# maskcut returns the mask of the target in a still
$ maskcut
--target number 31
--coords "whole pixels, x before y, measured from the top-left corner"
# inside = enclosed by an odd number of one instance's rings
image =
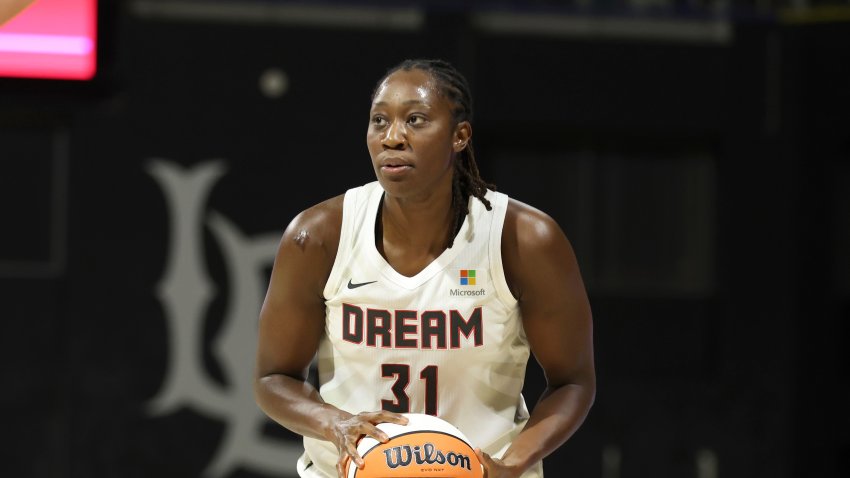
[[[383,410],[399,413],[410,413],[410,399],[406,392],[406,389],[410,381],[410,369],[409,365],[401,364],[383,364],[381,368],[383,378],[395,378],[395,383],[392,385],[391,390],[395,398],[394,400],[381,400]],[[437,366],[431,365],[426,367],[420,372],[419,376],[425,383],[425,413],[433,416],[437,416],[437,383],[438,373]]]

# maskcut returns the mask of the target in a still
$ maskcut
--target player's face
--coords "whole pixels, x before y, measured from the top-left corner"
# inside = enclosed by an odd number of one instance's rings
[[[374,98],[370,112],[370,121],[367,133],[367,144],[378,181],[389,195],[402,198],[428,197],[444,188],[451,190],[452,164],[454,153],[459,150],[457,144],[468,137],[470,131],[468,122],[456,124],[452,116],[452,104],[438,92],[436,83],[428,73],[416,69],[409,71],[401,70],[393,73],[379,86]]]

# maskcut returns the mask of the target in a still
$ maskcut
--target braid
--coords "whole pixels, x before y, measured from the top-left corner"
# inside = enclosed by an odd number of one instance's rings
[[[439,92],[453,103],[453,118],[456,123],[463,121],[472,121],[473,112],[472,105],[472,97],[468,83],[464,76],[448,62],[437,59],[409,59],[390,69],[377,85],[379,85],[394,72],[401,70],[408,71],[416,69],[429,73],[437,83]],[[483,203],[488,211],[492,209],[492,205],[485,197],[487,189],[496,190],[495,186],[481,179],[470,140],[454,162],[454,169],[452,189],[452,220],[448,248],[452,247],[454,238],[462,224],[464,216],[469,213],[469,197],[474,196]],[[378,91],[376,86],[372,96]]]

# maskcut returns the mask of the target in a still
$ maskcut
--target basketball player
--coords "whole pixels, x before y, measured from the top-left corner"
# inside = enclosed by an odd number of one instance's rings
[[[283,234],[260,319],[255,393],[259,405],[275,421],[304,437],[305,453],[296,466],[301,477],[342,477],[347,459],[363,465],[355,444],[364,434],[385,442],[388,437],[374,425],[381,422],[406,423],[400,412],[434,414],[458,427],[477,448],[488,478],[543,476],[541,460],[566,441],[582,423],[595,397],[591,312],[574,254],[560,227],[545,213],[494,191],[480,178],[472,150],[471,99],[466,81],[450,64],[437,60],[409,60],[390,70],[374,90],[366,141],[377,180],[305,210],[294,219]],[[544,370],[548,385],[529,417],[521,392],[530,350]],[[307,369],[318,352],[318,391],[307,380]]]
[[[2,0],[0,3],[0,27],[7,21],[11,19],[21,12],[26,7],[31,4],[35,0]]]

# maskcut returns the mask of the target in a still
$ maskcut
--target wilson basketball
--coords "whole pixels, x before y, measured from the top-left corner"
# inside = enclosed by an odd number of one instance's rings
[[[364,437],[358,444],[358,452],[366,463],[361,470],[350,460],[347,472],[347,478],[407,478],[411,477],[434,478],[482,478],[483,472],[480,462],[467,438],[456,427],[439,418],[423,414],[403,414],[410,420],[405,426],[389,423],[381,423],[376,426],[385,432],[391,439],[386,443],[382,443],[370,437]]]

